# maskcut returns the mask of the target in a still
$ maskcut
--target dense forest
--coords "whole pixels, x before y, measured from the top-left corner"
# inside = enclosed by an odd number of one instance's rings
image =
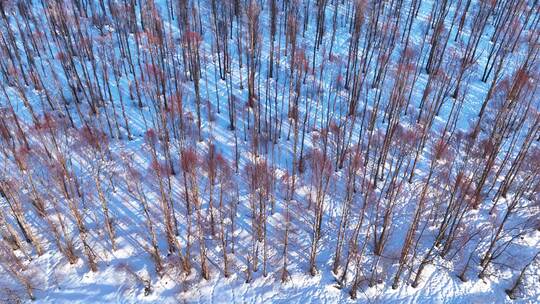
[[[503,302],[518,298],[532,303],[540,299],[540,2],[531,0],[0,0],[0,303],[35,300],[54,303],[143,302],[345,302],[349,301],[416,302]]]

